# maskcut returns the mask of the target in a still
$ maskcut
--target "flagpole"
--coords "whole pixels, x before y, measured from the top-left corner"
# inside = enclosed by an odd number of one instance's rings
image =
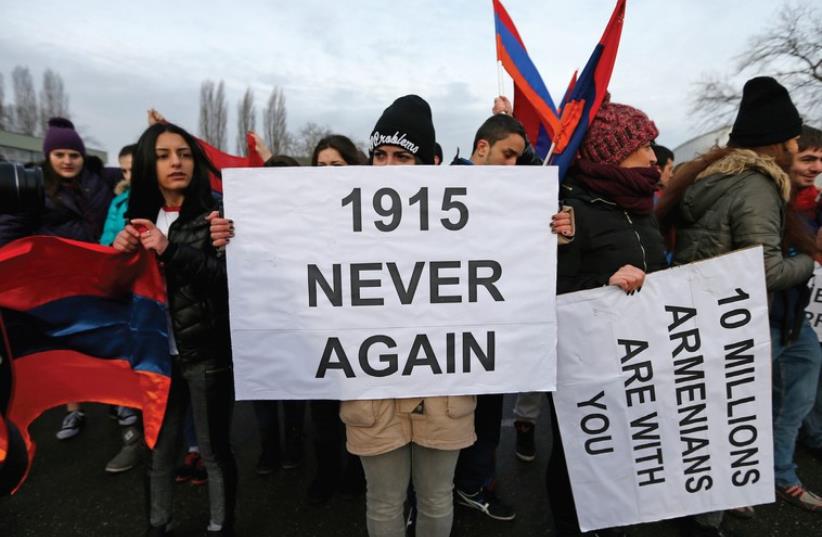
[[[498,96],[504,96],[503,84],[503,68],[502,63],[498,58],[497,62],[498,78]]]
[[[555,148],[555,143],[553,140],[545,159],[543,161],[543,166],[547,166]]]

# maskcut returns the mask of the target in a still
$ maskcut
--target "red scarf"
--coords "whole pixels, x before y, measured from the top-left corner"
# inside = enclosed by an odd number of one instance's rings
[[[583,159],[578,159],[570,175],[579,181],[581,185],[592,193],[601,195],[624,209],[637,214],[649,214],[653,211],[654,203],[654,196],[660,176],[660,172],[656,167],[638,168],[625,168],[614,165],[593,163]]]
[[[817,213],[821,208],[822,201],[819,196],[820,192],[815,186],[811,185],[800,189],[797,193],[792,201],[792,205],[796,211],[810,222],[815,222],[817,218]]]

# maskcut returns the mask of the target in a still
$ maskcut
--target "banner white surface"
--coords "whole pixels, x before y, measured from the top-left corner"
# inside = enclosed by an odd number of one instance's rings
[[[559,296],[558,389],[554,397],[580,525],[584,531],[632,524],[774,501],[770,344],[764,266],[760,247],[648,275],[640,293],[629,296],[614,286]]]
[[[810,301],[805,312],[808,319],[811,325],[814,329],[821,344],[822,342],[822,265],[816,262],[813,276],[808,283],[811,288],[811,294]]]
[[[557,211],[557,174],[555,168],[471,166],[415,167],[353,167],[226,169],[223,174],[225,214],[235,222],[237,232],[227,250],[233,356],[237,399],[363,399],[554,390],[556,371],[556,327],[555,310],[556,238],[549,230],[550,217]]]

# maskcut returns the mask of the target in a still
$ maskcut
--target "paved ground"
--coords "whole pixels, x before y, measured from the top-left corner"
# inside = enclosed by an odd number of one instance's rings
[[[119,448],[116,427],[103,406],[87,405],[87,426],[81,436],[66,442],[58,442],[53,435],[62,417],[62,410],[51,410],[32,427],[33,434],[38,443],[38,452],[29,480],[15,497],[0,498],[0,537],[52,537],[141,536],[144,530],[143,473],[138,469],[117,476],[107,475],[103,470],[105,463]],[[311,468],[305,466],[261,478],[254,473],[258,444],[249,403],[238,403],[233,438],[240,468],[237,534],[243,537],[365,537],[363,498],[348,502],[337,497],[323,507],[310,507],[302,499],[311,477]],[[548,442],[545,423],[541,424],[538,441],[541,448],[538,459],[532,464],[518,463],[513,454],[513,432],[510,419],[512,399],[506,398],[507,418],[498,459],[501,492],[517,509],[517,520],[509,523],[493,521],[476,512],[457,506],[453,537],[525,537],[550,535],[551,518],[546,503],[543,481]],[[752,521],[726,520],[725,527],[732,536],[822,537],[822,513],[808,513],[780,502],[772,505],[757,507],[757,517]],[[207,521],[207,493],[205,488],[183,484],[178,486],[175,506],[179,537],[201,536]],[[801,474],[810,488],[822,491],[822,464],[801,451],[798,456]],[[640,537],[677,536],[684,533],[674,522],[663,522],[630,529],[630,535]]]

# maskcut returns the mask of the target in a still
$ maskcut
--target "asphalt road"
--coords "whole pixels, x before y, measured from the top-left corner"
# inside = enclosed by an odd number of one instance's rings
[[[15,496],[0,498],[0,537],[51,537],[142,536],[145,529],[144,514],[143,472],[140,467],[118,476],[104,473],[105,462],[119,450],[118,429],[102,405],[86,405],[87,421],[82,435],[62,443],[53,437],[63,414],[61,408],[48,412],[33,425],[32,433],[38,444],[38,452],[29,479]],[[365,537],[364,499],[346,500],[336,497],[323,507],[313,507],[303,501],[312,474],[310,463],[293,470],[281,470],[269,477],[259,477],[253,472],[259,447],[250,403],[237,403],[232,438],[240,470],[236,535],[243,537]],[[544,489],[544,472],[550,443],[544,413],[539,427],[537,460],[532,463],[521,463],[514,457],[514,433],[511,421],[512,397],[507,397],[503,436],[498,455],[499,492],[518,512],[514,522],[499,522],[460,506],[456,507],[453,537],[526,537],[551,535],[551,520]],[[732,536],[822,537],[822,513],[809,513],[781,502],[756,508],[757,514],[753,520],[741,520],[727,517],[723,528]],[[176,537],[202,536],[208,520],[206,488],[184,483],[177,486],[175,501]],[[822,491],[822,462],[800,450],[797,455],[801,476],[810,490]],[[630,535],[640,537],[675,536],[686,535],[678,522],[668,521],[629,528]]]

